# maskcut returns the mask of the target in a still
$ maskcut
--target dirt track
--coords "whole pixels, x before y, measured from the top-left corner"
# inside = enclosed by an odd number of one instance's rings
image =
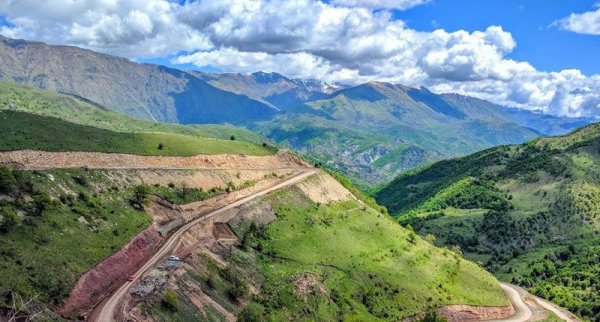
[[[530,321],[533,316],[530,306],[534,305],[536,306],[540,306],[546,310],[550,311],[557,315],[560,318],[568,322],[580,322],[574,315],[567,311],[538,297],[532,295],[517,286],[505,283],[501,283],[501,285],[514,307],[516,312],[514,316],[505,319],[491,320],[489,322],[521,322]]]
[[[185,232],[198,223],[220,214],[230,209],[237,207],[254,199],[272,192],[295,184],[318,172],[316,169],[307,169],[301,173],[279,184],[234,202],[226,206],[216,210],[183,226],[174,233],[153,256],[151,259],[142,266],[135,275],[137,280],[158,262],[170,254],[172,250],[177,244],[180,238]],[[121,315],[123,309],[124,299],[134,281],[123,284],[111,297],[99,305],[92,313],[90,317],[90,321],[122,321]]]
[[[79,168],[87,167],[93,169],[223,169],[256,170],[267,170],[304,167],[308,165],[304,161],[288,153],[282,152],[272,156],[222,155],[200,155],[188,157],[146,156],[127,154],[84,152],[52,152],[28,150],[0,152],[0,164],[4,164],[27,169]]]

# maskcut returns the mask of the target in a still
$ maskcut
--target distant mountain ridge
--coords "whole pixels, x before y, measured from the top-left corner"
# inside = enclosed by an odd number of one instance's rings
[[[220,89],[247,96],[253,99],[257,100],[281,110],[301,104],[305,102],[325,98],[327,95],[345,87],[343,85],[335,83],[329,83],[312,79],[299,79],[289,78],[277,73],[256,72],[251,74],[245,74],[225,73],[221,74],[200,72],[196,71],[188,71],[193,75]]]
[[[421,86],[407,86],[382,82],[371,82],[341,89],[320,100],[308,102],[278,114],[272,120],[259,123],[258,132],[279,142],[284,142],[296,150],[306,152],[360,182],[368,184],[389,180],[399,173],[439,159],[459,156],[497,145],[523,142],[541,135],[562,134],[580,125],[592,122],[587,119],[566,119],[524,111],[517,115],[511,110],[483,100],[456,94],[436,94]]]
[[[272,107],[247,97],[218,89],[186,72],[157,65],[138,64],[123,58],[101,54],[80,48],[68,46],[53,46],[38,42],[11,39],[0,36],[0,79],[29,85],[58,92],[78,95],[119,112],[140,118],[157,121],[187,124],[198,123],[239,123],[271,117],[276,111]]]

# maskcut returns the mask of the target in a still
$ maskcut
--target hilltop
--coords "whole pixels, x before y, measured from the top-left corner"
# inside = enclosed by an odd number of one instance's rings
[[[493,148],[466,157],[442,161],[420,169],[401,175],[374,195],[377,201],[384,205],[405,225],[410,225],[423,236],[430,234],[435,235],[437,245],[458,245],[469,259],[479,262],[501,279],[523,285],[535,293],[571,310],[587,320],[594,321],[599,319],[600,301],[598,294],[598,253],[600,249],[600,167],[600,124],[593,124],[563,136],[540,138],[523,145],[510,145]]]

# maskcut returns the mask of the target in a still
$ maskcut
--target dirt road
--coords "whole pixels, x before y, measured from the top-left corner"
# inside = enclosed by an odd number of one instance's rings
[[[35,170],[61,168],[65,169],[70,168],[109,169],[200,169],[213,170],[221,169],[254,170],[266,170],[303,167],[309,166],[304,161],[286,152],[281,152],[276,155],[264,156],[238,155],[199,155],[187,157],[159,156],[149,156],[126,154],[90,152],[54,152],[30,150],[0,152],[0,164],[12,165],[21,168]]]
[[[137,280],[141,278],[147,271],[170,254],[173,249],[177,244],[181,236],[189,229],[200,222],[220,214],[230,209],[237,207],[254,199],[283,188],[288,187],[302,181],[308,177],[316,174],[318,170],[314,169],[307,169],[299,174],[283,182],[232,203],[226,206],[216,210],[202,217],[196,219],[183,226],[174,233],[169,238],[150,259],[135,274]],[[102,322],[109,321],[120,321],[121,317],[119,315],[124,308],[124,300],[130,288],[135,281],[127,282],[119,288],[107,299],[100,304],[91,314],[89,320]]]
[[[525,303],[525,296],[531,301],[532,299],[534,304],[554,313],[560,318],[568,322],[579,322],[580,320],[567,311],[547,301],[535,296],[531,295],[521,288],[517,286],[505,283],[499,283],[509,298],[515,310],[515,315],[505,319],[491,320],[489,321],[498,322],[522,322],[529,321],[533,316],[532,311],[529,305]]]
[[[491,320],[489,321],[500,322],[520,322],[529,321],[532,316],[532,312],[530,308],[526,305],[518,291],[510,285],[504,283],[500,283],[500,285],[505,292],[513,306],[515,310],[515,314],[508,318],[503,319]]]

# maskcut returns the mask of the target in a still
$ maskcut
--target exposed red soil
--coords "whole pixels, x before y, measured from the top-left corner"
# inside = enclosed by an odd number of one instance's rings
[[[450,322],[460,322],[477,321],[508,318],[514,315],[515,311],[512,305],[497,307],[461,305],[449,305],[438,309],[438,314],[442,315]]]
[[[115,290],[119,286],[123,284],[131,274],[135,272],[152,256],[163,240],[163,237],[152,227],[150,227],[140,233],[135,237],[123,248],[102,261],[81,276],[73,289],[72,289],[68,298],[56,311],[60,315],[68,317],[75,313],[85,316],[97,305]]]

